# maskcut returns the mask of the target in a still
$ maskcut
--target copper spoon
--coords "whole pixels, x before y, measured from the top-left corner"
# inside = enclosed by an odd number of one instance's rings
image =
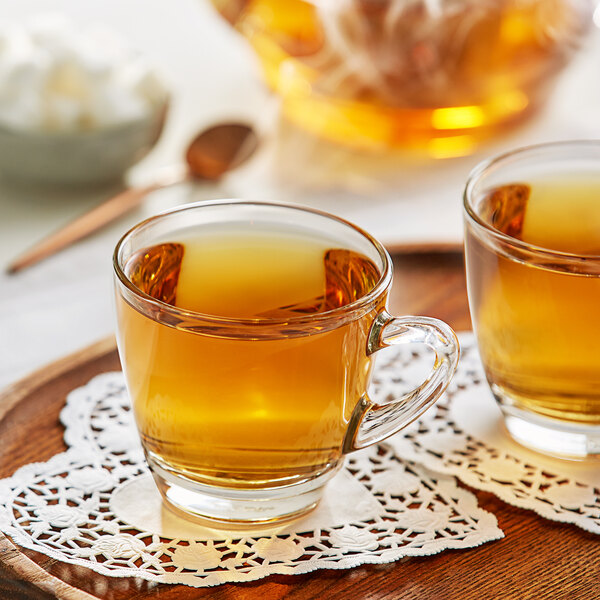
[[[191,179],[195,180],[216,181],[232,169],[240,165],[252,155],[258,146],[258,138],[255,132],[250,126],[239,123],[225,123],[213,126],[197,135],[188,146],[185,157],[187,165],[185,169],[177,168],[156,181],[145,186],[128,189],[110,198],[72,221],[27,250],[8,265],[7,272],[13,274],[46,258],[93,233],[138,207],[150,192]]]

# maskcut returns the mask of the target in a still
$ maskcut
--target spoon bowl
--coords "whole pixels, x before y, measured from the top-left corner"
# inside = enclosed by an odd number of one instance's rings
[[[211,180],[217,180],[231,170],[239,166],[254,154],[258,146],[258,137],[251,126],[239,123],[226,123],[213,126],[199,133],[189,144],[185,156],[186,162],[193,176],[200,179]]]

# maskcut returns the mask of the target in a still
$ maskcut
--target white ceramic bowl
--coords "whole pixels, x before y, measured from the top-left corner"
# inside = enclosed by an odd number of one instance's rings
[[[140,160],[149,152],[159,138],[165,121],[168,105],[166,101],[162,107],[143,119],[89,131],[49,132],[30,130],[21,130],[0,125],[0,176],[15,181],[37,184],[72,185],[93,184],[104,184],[120,180],[127,169]]]

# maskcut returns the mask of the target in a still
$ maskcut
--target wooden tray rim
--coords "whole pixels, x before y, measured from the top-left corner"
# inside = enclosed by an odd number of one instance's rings
[[[0,423],[6,415],[24,399],[46,384],[62,375],[115,350],[116,346],[114,337],[110,336],[83,349],[51,363],[37,370],[0,392]],[[0,563],[17,578],[29,582],[37,588],[58,598],[66,600],[98,600],[98,598],[68,584],[48,572],[21,552],[6,535],[0,532]]]

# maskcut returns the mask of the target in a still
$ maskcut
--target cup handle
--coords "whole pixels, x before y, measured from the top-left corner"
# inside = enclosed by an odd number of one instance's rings
[[[395,318],[385,310],[377,315],[371,328],[367,344],[367,354],[371,355],[385,347],[398,344],[425,344],[435,352],[436,359],[431,372],[427,379],[415,389],[395,399],[380,405],[373,402],[365,392],[353,411],[343,443],[343,453],[361,449],[386,438],[408,425],[436,402],[448,385],[456,369],[460,353],[458,340],[455,333],[447,324],[434,318],[410,316]]]

